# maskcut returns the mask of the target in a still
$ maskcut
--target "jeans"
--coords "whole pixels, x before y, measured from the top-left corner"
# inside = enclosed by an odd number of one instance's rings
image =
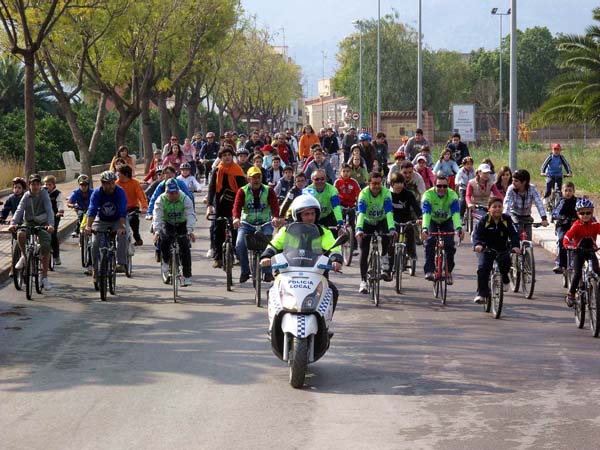
[[[187,231],[187,224],[185,223],[174,225],[165,222],[164,227],[160,234],[160,244],[162,259],[163,263],[169,263],[171,242],[179,235],[177,238],[179,245],[179,252],[183,269],[183,276],[187,278],[192,277],[191,267],[192,263],[191,258],[190,243]]]
[[[467,206],[466,201],[466,189],[462,188],[459,188],[459,196],[460,214],[461,218],[464,218]]]
[[[255,231],[255,227],[247,223],[241,223],[241,224],[237,231],[237,237],[235,249],[240,265],[242,275],[250,274],[249,257],[245,236],[251,234]],[[262,228],[261,232],[269,237],[273,235],[273,226],[269,224]],[[272,273],[271,268],[266,268],[262,270],[266,274]]]
[[[435,270],[435,265],[434,261],[435,255],[435,249],[437,238],[436,236],[429,236],[427,240],[424,242],[425,252],[425,256],[424,273],[433,273]],[[454,257],[456,250],[454,242],[454,238],[451,234],[447,236],[443,236],[447,260],[448,270],[451,273],[454,267]],[[441,223],[431,222],[429,228],[429,232],[450,232],[454,231],[454,228],[452,220],[448,220]]]
[[[562,188],[562,180],[563,178],[562,173],[561,175],[557,175],[549,176],[546,177],[546,190],[545,188],[544,198],[546,198],[550,196],[551,191],[554,186],[555,183],[558,183],[558,191],[560,192]]]
[[[484,297],[488,297],[490,294],[489,278],[493,267],[493,262],[497,255],[490,253],[482,252],[478,254],[478,260],[479,260],[477,272],[477,295]],[[511,266],[511,262],[510,253],[507,253],[498,255],[498,263],[500,271],[503,277],[507,275]]]
[[[54,221],[54,230],[52,234],[51,235],[51,241],[52,253],[54,258],[60,258],[60,242],[58,236],[58,230],[61,218],[60,216],[55,216]]]
[[[117,264],[121,265],[125,265],[127,260],[128,242],[127,243],[128,234],[128,230],[121,236],[117,235],[116,239],[117,255]],[[120,225],[119,221],[108,222],[95,219],[92,225],[92,230],[103,232],[111,230],[116,232],[119,229]],[[97,233],[93,235],[92,242],[92,262],[94,271],[98,269],[99,256],[100,252],[101,235]]]
[[[555,231],[557,238],[557,244],[558,252],[557,256],[555,260],[556,265],[563,268],[567,268],[567,251],[564,247],[563,242],[562,242],[565,235],[569,228],[566,228],[557,226]]]

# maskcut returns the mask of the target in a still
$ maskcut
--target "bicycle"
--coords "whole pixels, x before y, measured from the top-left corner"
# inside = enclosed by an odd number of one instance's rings
[[[22,225],[16,228],[19,230],[23,230],[27,232],[27,239],[25,247],[26,263],[22,276],[25,284],[26,300],[32,300],[32,295],[34,283],[35,283],[35,289],[38,294],[42,294],[43,290],[40,279],[41,263],[40,247],[38,235],[39,231],[48,229],[46,226],[36,226]]]
[[[96,280],[94,284],[95,289],[100,292],[100,297],[102,301],[106,301],[108,292],[112,295],[116,295],[116,243],[115,241],[117,233],[111,230],[103,231],[92,230],[92,233],[100,235],[101,242],[100,243],[98,268]]]
[[[536,228],[541,226],[541,222],[536,223],[532,222],[519,221],[520,250],[520,254],[512,254],[511,269],[509,272],[509,277],[513,292],[518,293],[520,287],[527,299],[531,299],[533,295],[536,281],[535,274],[535,262],[533,250],[533,245],[532,241],[527,239],[526,227],[524,225],[527,223],[531,223],[532,227]]]
[[[583,267],[582,277],[576,291],[574,305],[573,304],[576,326],[581,329],[585,324],[586,306],[590,315],[589,324],[593,337],[597,337],[600,333],[600,294],[598,286],[598,277],[593,269],[593,265],[591,260],[595,252],[593,249],[577,249],[577,251],[581,251],[585,252],[586,260]],[[576,249],[572,246],[572,250]]]
[[[364,236],[371,236],[368,258],[367,282],[369,295],[377,308],[380,302],[381,263],[381,253],[380,249],[382,242],[382,234],[376,230],[371,234],[364,234]]]
[[[434,263],[435,267],[433,286],[433,290],[434,298],[441,298],[443,305],[446,305],[447,297],[447,281],[450,274],[448,269],[446,252],[444,240],[444,236],[454,236],[455,232],[432,232],[428,234],[436,238]]]
[[[128,225],[127,230],[128,237],[127,241],[128,245],[127,256],[125,267],[125,274],[127,278],[131,278],[133,269],[132,260],[133,256],[135,253],[135,247],[134,242],[133,231],[130,225],[129,225],[132,218],[135,216],[139,217],[140,212],[140,208],[134,208],[127,212],[127,221]]]
[[[208,220],[214,220],[217,222],[225,222],[225,239],[222,245],[222,267],[226,274],[226,285],[227,291],[232,291],[233,279],[232,271],[234,262],[235,248],[233,241],[233,230],[232,219],[225,217],[218,217],[214,214],[208,214]]]
[[[558,205],[562,197],[561,189],[559,187],[559,181],[555,179],[549,195],[546,199],[545,204],[546,210],[549,214],[550,217],[552,217],[552,214]],[[567,174],[562,177],[568,177],[571,176]],[[545,174],[540,174],[544,177],[548,176]]]
[[[342,208],[346,232],[348,239],[342,246],[342,251],[344,263],[346,266],[350,266],[351,264],[355,249],[356,243],[354,232],[354,213],[354,208]]]
[[[270,221],[259,225],[253,225],[242,220],[242,225],[250,226],[254,228],[254,232],[245,234],[245,238],[247,249],[250,253],[250,267],[255,293],[255,303],[257,307],[261,307],[261,274],[260,257],[262,253],[266,248],[270,240],[270,238],[262,232],[262,228],[270,224]]]
[[[180,255],[179,238],[186,236],[188,234],[176,234],[171,241],[169,255],[169,273],[162,273],[163,280],[165,284],[171,284],[173,289],[173,297],[174,303],[177,303],[177,298],[180,286],[182,285],[183,279],[183,266]]]
[[[483,217],[484,217],[487,212],[487,207],[483,205],[475,204],[475,208],[473,210],[467,206],[464,223],[465,227],[467,233],[472,233],[478,221]]]
[[[408,221],[410,222],[401,223],[395,222],[398,233],[398,239],[394,246],[394,267],[395,287],[396,293],[400,294],[402,289],[402,280],[403,272],[408,268],[410,272],[410,276],[415,276],[416,270],[416,259],[410,258],[407,254],[405,239],[405,236],[407,227],[414,225],[416,221]]]
[[[508,254],[510,250],[503,252],[499,252],[491,248],[486,248],[484,252],[494,255],[494,259],[492,271],[490,272],[489,281],[490,293],[486,298],[484,305],[484,310],[487,314],[491,312],[494,319],[498,319],[500,318],[503,306],[503,297],[504,293],[502,277],[498,263],[498,258]]]
[[[566,253],[567,257],[567,264],[565,269],[562,274],[563,282],[563,287],[568,289],[570,287],[571,281],[573,274],[573,249],[569,248],[565,248]],[[568,218],[564,216],[559,216],[553,219],[556,227],[563,225],[567,225],[571,226],[575,219]]]

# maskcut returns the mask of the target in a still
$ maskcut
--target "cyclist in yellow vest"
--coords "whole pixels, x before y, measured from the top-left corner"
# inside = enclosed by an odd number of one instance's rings
[[[247,173],[248,184],[238,189],[235,199],[233,209],[233,227],[238,230],[236,244],[236,253],[240,263],[241,272],[240,277],[240,284],[250,279],[250,268],[245,235],[254,233],[257,225],[267,224],[260,231],[270,239],[273,234],[273,226],[281,226],[284,222],[279,219],[279,208],[277,195],[272,187],[262,183],[262,171],[256,167],[251,167]],[[270,268],[265,270],[265,281],[270,282],[274,280]]]

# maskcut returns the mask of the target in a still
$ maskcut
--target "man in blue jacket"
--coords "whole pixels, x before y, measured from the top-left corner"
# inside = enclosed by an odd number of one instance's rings
[[[87,221],[85,229],[85,234],[92,235],[92,228],[94,231],[105,232],[111,230],[117,232],[117,264],[116,271],[121,273],[125,272],[125,267],[127,256],[127,198],[124,190],[115,184],[117,177],[112,171],[104,171],[100,176],[101,185],[92,192],[89,208],[87,214]],[[92,242],[92,258],[93,268],[92,275],[95,283],[98,266],[99,251],[101,236],[98,234],[94,234]]]
[[[190,191],[185,182],[181,180],[176,179],[176,170],[171,166],[167,166],[163,168],[164,179],[156,188],[150,200],[147,212],[146,218],[149,219],[152,217],[155,202],[165,191],[165,186],[168,179],[175,178],[177,182],[180,190],[187,196],[191,199],[193,205],[195,206],[194,201],[194,195]]]

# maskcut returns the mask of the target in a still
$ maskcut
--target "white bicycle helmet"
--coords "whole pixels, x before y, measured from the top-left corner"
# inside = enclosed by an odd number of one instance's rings
[[[112,182],[117,180],[117,176],[111,171],[107,170],[103,172],[102,172],[100,177],[100,181],[103,182]]]
[[[321,209],[320,205],[316,198],[309,194],[303,194],[294,199],[290,207],[292,216],[294,221],[301,222],[300,213],[307,209],[314,208],[316,211],[316,216],[315,223],[319,220]]]

